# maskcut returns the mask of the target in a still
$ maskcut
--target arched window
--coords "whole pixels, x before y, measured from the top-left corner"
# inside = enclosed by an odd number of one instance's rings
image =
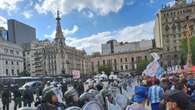
[[[165,27],[166,32],[167,31],[169,30],[169,26],[167,24]]]

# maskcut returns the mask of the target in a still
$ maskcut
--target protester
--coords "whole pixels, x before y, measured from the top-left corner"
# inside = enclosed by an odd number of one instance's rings
[[[21,92],[20,92],[18,87],[16,87],[13,93],[14,97],[14,110],[17,110],[18,107],[19,109],[22,105],[22,97]]]
[[[159,105],[161,101],[163,98],[164,92],[163,88],[159,86],[160,82],[157,78],[154,82],[154,84],[150,87],[149,88],[148,93],[148,97],[149,101],[151,104],[151,110],[159,110]]]
[[[132,98],[132,102],[135,102],[131,105],[127,106],[126,110],[146,110],[148,109],[144,106],[146,105],[145,102],[146,104],[147,94],[147,88],[143,86],[139,86],[135,87],[135,94]]]
[[[9,110],[9,105],[11,101],[11,93],[8,87],[6,85],[3,90],[1,98],[2,98],[3,110]]]
[[[173,90],[173,92],[172,90],[167,98],[167,109],[170,110],[188,110],[192,109],[189,107],[191,107],[190,105],[190,101],[187,95],[182,91],[177,90]]]
[[[31,107],[32,102],[34,101],[33,94],[32,90],[29,89],[29,86],[26,86],[23,94],[23,103],[25,108],[26,106]]]

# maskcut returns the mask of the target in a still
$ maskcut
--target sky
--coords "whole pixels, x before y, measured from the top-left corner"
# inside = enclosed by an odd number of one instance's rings
[[[83,49],[89,54],[97,51],[101,51],[101,44],[105,43],[109,40],[114,39],[125,42],[130,42],[137,41],[145,39],[153,39],[153,29],[155,20],[155,16],[157,12],[161,9],[163,5],[168,4],[173,5],[175,0],[0,0],[0,26],[7,28],[7,24],[6,26],[7,19],[15,19],[36,28],[36,37],[41,40],[45,39],[49,39],[52,41],[55,36],[56,20],[55,21],[57,9],[60,11],[61,20],[61,24],[66,40],[66,45],[73,46],[79,49]]]

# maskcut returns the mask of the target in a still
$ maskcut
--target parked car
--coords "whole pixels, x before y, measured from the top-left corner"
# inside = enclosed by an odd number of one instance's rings
[[[25,83],[22,87],[19,88],[19,90],[23,92],[26,88],[26,86],[29,86],[29,89],[33,91],[34,94],[36,91],[37,90],[41,88],[42,88],[42,82],[40,81],[33,81]]]

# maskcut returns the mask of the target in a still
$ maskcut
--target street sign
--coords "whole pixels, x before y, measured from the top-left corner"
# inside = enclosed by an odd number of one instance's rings
[[[192,72],[195,73],[195,66],[192,66]]]

